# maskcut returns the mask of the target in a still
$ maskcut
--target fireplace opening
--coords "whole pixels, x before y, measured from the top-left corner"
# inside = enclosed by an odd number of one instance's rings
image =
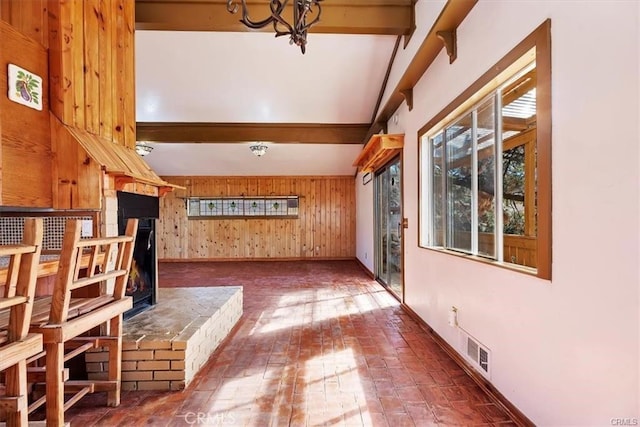
[[[159,216],[159,198],[123,192],[118,192],[118,222],[119,234],[124,234],[128,218],[135,218],[139,219],[137,235],[134,247],[133,260],[125,294],[133,297],[133,308],[124,314],[124,318],[129,318],[149,308],[156,303],[157,271],[156,236],[155,237],[156,220]]]

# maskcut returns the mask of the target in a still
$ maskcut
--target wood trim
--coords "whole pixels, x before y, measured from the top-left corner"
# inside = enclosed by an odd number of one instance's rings
[[[383,96],[387,86],[392,66],[395,60],[400,43],[402,37],[398,36],[392,53],[389,60],[385,74],[374,109],[372,113],[371,121],[372,123],[375,121],[376,115],[382,101]]]
[[[238,178],[244,179],[315,179],[342,178],[350,177],[348,178],[354,178],[350,175],[250,175],[244,176],[244,175]],[[205,176],[197,175],[173,175],[171,176],[163,176],[160,178],[169,180],[184,179],[200,179],[205,178]],[[208,178],[227,178],[229,177],[214,176],[209,176]],[[202,196],[192,195],[189,197],[210,197],[208,196]],[[299,198],[303,198],[306,196],[298,194]],[[234,197],[233,195],[228,197]],[[232,177],[235,178],[239,177]]]
[[[355,260],[359,267],[363,270],[365,274],[373,280],[375,280],[375,274],[364,265],[365,264],[361,262],[359,258],[356,257]]]
[[[191,258],[187,259],[183,258],[164,258],[158,259],[158,262],[173,263],[213,262],[270,262],[277,261],[281,262],[294,261],[341,261],[354,260],[354,257],[312,257],[314,258],[306,257],[262,257],[260,258]]]
[[[535,48],[536,71],[537,77],[537,117],[536,136],[538,189],[537,194],[537,269],[536,276],[543,279],[552,280],[552,229],[551,132],[551,20],[547,19],[529,35],[443,109],[425,124],[418,132],[418,169],[421,174],[420,160],[422,155],[421,140],[422,136],[435,127],[471,99],[485,94],[486,90],[497,77],[515,64],[530,51]],[[418,200],[422,200],[421,181],[419,177]],[[519,271],[516,265],[512,270]]]
[[[552,71],[551,56],[551,22],[548,18],[543,24],[539,26],[529,38],[534,39],[528,43],[533,43],[536,49],[537,89],[537,139],[536,143],[537,155],[537,177],[538,181],[537,202],[537,261],[538,277],[552,280],[552,157],[551,146],[552,142],[551,87],[551,75]]]
[[[390,97],[377,115],[363,140],[367,141],[372,135],[378,131],[378,123],[386,122],[404,101],[404,97],[401,92],[414,87],[430,66],[444,46],[437,33],[441,31],[455,31],[479,0],[448,0],[441,12],[394,89]]]
[[[136,128],[137,139],[141,141],[166,142],[231,143],[229,142],[268,141],[282,143],[354,144],[362,144],[370,124],[334,124],[312,123],[206,123],[172,122],[159,123],[153,122],[138,122]]]
[[[413,24],[413,0],[336,0],[329,2],[323,2],[321,20],[309,30],[314,33],[411,35]],[[234,14],[228,13],[226,0],[195,0],[187,2],[180,0],[135,0],[136,30],[214,31],[228,31],[243,32],[252,31],[239,21],[241,12]],[[252,16],[261,18],[269,15],[268,2],[250,2],[249,9]],[[273,26],[269,25],[258,31],[273,32]]]
[[[434,340],[453,360],[460,368],[464,370],[479,387],[490,397],[492,401],[510,416],[515,424],[527,427],[536,425],[514,405],[487,380],[462,358],[458,352],[448,343],[415,312],[407,305],[402,302],[401,307],[426,333],[428,333]]]

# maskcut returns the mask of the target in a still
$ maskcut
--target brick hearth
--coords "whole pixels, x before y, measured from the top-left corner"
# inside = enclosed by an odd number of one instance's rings
[[[225,287],[187,288],[159,288],[158,305],[125,321],[123,329],[123,351],[122,390],[179,390],[184,389],[239,320],[243,312],[243,288],[239,286]],[[86,354],[87,370],[91,379],[105,379],[103,370],[109,354],[101,348]]]

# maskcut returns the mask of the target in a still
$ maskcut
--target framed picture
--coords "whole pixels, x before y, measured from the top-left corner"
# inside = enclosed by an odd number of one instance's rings
[[[35,74],[13,64],[8,64],[8,95],[9,99],[15,102],[40,111],[43,109],[42,104],[42,78]]]

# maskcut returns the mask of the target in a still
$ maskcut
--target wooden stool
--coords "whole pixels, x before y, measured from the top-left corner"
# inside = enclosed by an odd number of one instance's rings
[[[120,402],[121,369],[122,361],[122,314],[132,307],[132,297],[124,296],[132,260],[138,219],[129,219],[125,235],[103,238],[80,239],[81,225],[79,220],[67,220],[57,276],[52,296],[36,301],[30,331],[42,334],[44,340],[46,381],[46,410],[47,426],[64,426],[64,411],[88,393],[107,390],[108,406],[118,406]],[[67,381],[64,362],[89,349],[106,346],[109,350],[108,379],[104,381]],[[81,265],[82,259],[88,257],[89,261],[86,270]],[[109,282],[113,282],[113,291],[108,290]],[[65,393],[73,395],[65,402]]]
[[[43,219],[28,218],[25,222],[22,245],[0,246],[0,256],[9,256],[9,264],[4,291],[0,297],[0,311],[4,314],[0,320],[0,371],[5,371],[6,385],[6,395],[0,398],[0,406],[6,411],[8,427],[28,425],[27,377],[27,360],[42,351],[43,347],[42,335],[28,332],[34,301],[37,273],[43,238]]]

